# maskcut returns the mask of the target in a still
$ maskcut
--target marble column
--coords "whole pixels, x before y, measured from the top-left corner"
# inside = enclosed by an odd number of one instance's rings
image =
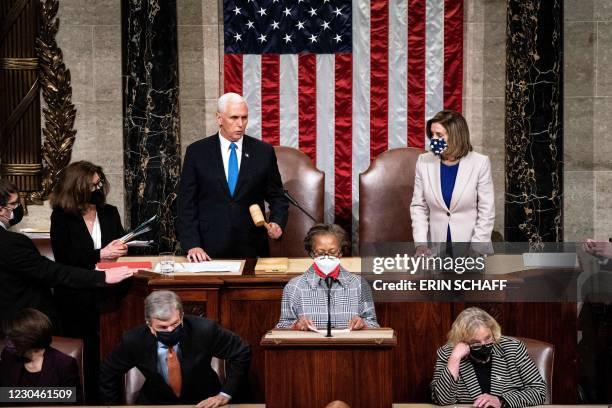
[[[563,142],[562,81],[563,53],[562,0],[507,0],[506,88],[505,115],[506,142],[505,240],[513,242],[528,242],[536,247],[543,242],[560,242],[563,237],[562,201],[563,197]]]
[[[151,251],[175,249],[176,241],[175,225],[176,209],[176,194],[180,173],[179,108],[178,99],[179,93],[176,0],[131,0],[122,2],[123,94],[124,146],[126,225],[133,228],[156,213],[160,220],[151,237],[157,244]]]

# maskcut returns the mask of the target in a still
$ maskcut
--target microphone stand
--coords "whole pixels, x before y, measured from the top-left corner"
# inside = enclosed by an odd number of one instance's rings
[[[332,284],[335,279],[329,276],[328,275],[325,279],[325,280],[327,287],[327,310],[328,314],[327,327],[327,333],[325,337],[332,337],[331,332],[331,288]]]
[[[303,208],[289,193],[288,190],[284,189],[283,192],[284,196],[288,199],[289,202],[300,210],[307,216],[316,224],[317,223],[316,219]]]

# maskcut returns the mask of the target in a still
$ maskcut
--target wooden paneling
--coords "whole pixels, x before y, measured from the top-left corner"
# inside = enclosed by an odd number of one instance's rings
[[[151,279],[145,276],[136,277],[129,286],[117,293],[123,300],[109,303],[102,318],[102,355],[106,354],[119,340],[121,332],[143,322],[143,299],[151,290],[166,289],[176,290],[184,301],[201,305],[205,308],[209,317],[218,319],[222,326],[236,333],[251,345],[252,361],[247,383],[234,402],[264,403],[267,383],[264,350],[259,344],[266,331],[274,327],[279,319],[282,289],[291,276],[254,277],[251,265],[242,277],[202,277],[166,279]],[[393,351],[392,366],[378,375],[392,380],[393,402],[430,402],[429,384],[433,374],[437,348],[445,343],[446,335],[455,317],[470,304],[446,302],[405,302],[377,302],[376,309],[380,325],[392,328],[397,332],[397,345]],[[528,337],[552,343],[555,347],[555,365],[553,385],[553,404],[576,404],[577,390],[576,359],[576,303],[498,303],[476,304],[489,311],[499,320],[504,334]],[[297,365],[316,364],[305,356]]]

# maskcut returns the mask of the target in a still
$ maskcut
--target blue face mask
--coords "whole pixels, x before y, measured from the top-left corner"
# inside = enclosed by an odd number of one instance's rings
[[[432,152],[433,153],[438,156],[440,155],[447,149],[448,145],[445,139],[439,138],[431,138],[430,143],[430,148]]]

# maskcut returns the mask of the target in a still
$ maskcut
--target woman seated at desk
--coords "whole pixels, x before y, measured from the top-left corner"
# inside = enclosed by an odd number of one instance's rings
[[[534,363],[528,355],[524,344],[516,339],[501,335],[500,326],[493,317],[479,308],[471,307],[461,312],[453,324],[448,336],[448,343],[438,349],[433,380],[431,384],[432,398],[435,403],[440,405],[469,404],[479,408],[521,407],[543,404],[546,397],[546,385]]]
[[[305,249],[315,261],[312,265],[302,276],[291,279],[285,287],[283,293],[280,319],[277,327],[304,331],[326,328],[328,319],[327,298],[328,287],[331,294],[330,311],[332,328],[357,330],[379,326],[378,325],[370,288],[365,280],[349,272],[339,264],[343,249],[348,247],[345,231],[339,226],[334,224],[317,224],[311,228],[304,239]]]
[[[5,340],[5,346],[0,356],[0,386],[5,387],[75,387],[77,391],[77,402],[82,402],[80,392],[81,388],[77,363],[75,359],[50,346],[52,339],[52,325],[48,317],[43,313],[35,309],[27,308],[18,312],[13,319],[7,322],[4,328]]]

